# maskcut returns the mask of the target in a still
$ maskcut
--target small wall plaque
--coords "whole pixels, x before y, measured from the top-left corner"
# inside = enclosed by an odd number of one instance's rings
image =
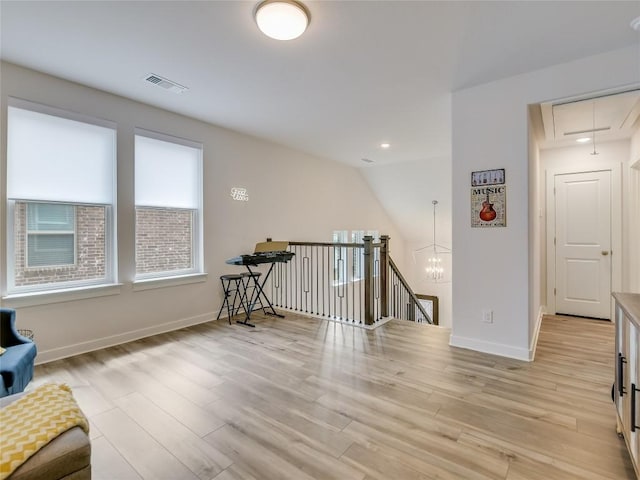
[[[505,169],[495,169],[491,170],[477,171],[471,173],[471,186],[475,187],[479,186],[492,185],[496,185],[505,184]]]
[[[241,201],[249,201],[249,197],[246,188],[233,187],[231,190],[230,196],[234,199],[232,200]]]

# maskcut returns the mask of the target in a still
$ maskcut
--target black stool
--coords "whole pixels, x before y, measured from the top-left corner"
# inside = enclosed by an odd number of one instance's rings
[[[242,309],[247,315],[246,296],[246,286],[245,279],[249,274],[228,274],[220,276],[220,278],[225,297],[222,305],[216,319],[219,319],[222,312],[225,307],[227,308],[229,325],[231,323],[231,318],[235,315]],[[233,295],[233,299],[231,300],[232,295]]]

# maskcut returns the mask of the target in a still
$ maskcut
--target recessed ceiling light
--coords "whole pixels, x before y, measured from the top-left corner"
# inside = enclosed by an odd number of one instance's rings
[[[591,138],[589,137],[583,137],[576,139],[576,142],[581,143],[585,143],[591,140]]]
[[[632,29],[636,31],[640,31],[640,17],[638,17],[631,21],[630,25]]]
[[[278,40],[291,40],[296,38],[303,34],[309,23],[310,14],[305,6],[301,3],[295,0],[266,0],[258,4],[255,11],[254,18],[259,28],[263,33],[271,38]]]
[[[386,149],[390,148],[390,144],[388,143],[381,143],[380,146],[381,148]]]

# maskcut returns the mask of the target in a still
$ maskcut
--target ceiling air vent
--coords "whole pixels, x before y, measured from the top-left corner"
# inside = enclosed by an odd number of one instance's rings
[[[178,94],[182,93],[188,90],[188,88],[177,83],[167,79],[155,74],[150,73],[145,77],[145,81],[149,82],[162,88]]]

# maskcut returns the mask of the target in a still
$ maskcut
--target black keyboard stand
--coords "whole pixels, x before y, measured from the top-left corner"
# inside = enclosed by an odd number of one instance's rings
[[[272,304],[264,291],[264,287],[276,263],[272,263],[267,273],[260,282],[260,275],[252,271],[250,265],[245,265],[249,273],[247,282],[253,282],[255,287],[250,298],[247,299],[246,317],[244,321],[236,321],[236,323],[252,327],[256,325],[249,323],[250,317],[257,303],[260,301],[265,314],[276,316],[280,318],[285,318],[285,316],[276,312]]]
[[[243,255],[229,259],[225,262],[230,265],[245,266],[248,272],[242,275],[243,298],[246,303],[245,309],[246,317],[244,321],[236,321],[240,324],[251,327],[256,327],[249,322],[251,314],[258,304],[258,309],[262,309],[265,314],[284,318],[284,315],[277,313],[265,292],[264,288],[272,271],[276,263],[285,263],[291,260],[295,253],[286,250],[289,242],[273,242],[269,240],[265,242],[256,245],[256,253],[249,255]],[[265,264],[270,263],[270,268],[262,280],[260,280],[261,273],[252,271],[251,266],[256,267],[260,264]],[[275,247],[272,249],[265,249],[265,247]]]

